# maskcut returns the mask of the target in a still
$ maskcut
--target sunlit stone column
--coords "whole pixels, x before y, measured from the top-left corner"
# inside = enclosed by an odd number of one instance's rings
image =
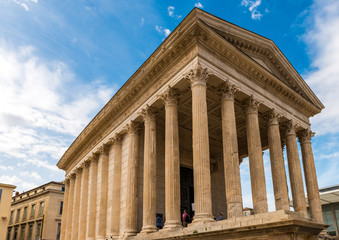
[[[120,226],[120,201],[121,179],[121,173],[122,145],[122,137],[120,134],[116,134],[112,139],[110,139],[112,144],[111,151],[113,151],[113,182],[112,199],[111,220],[111,236],[115,237],[119,236]]]
[[[91,239],[89,240],[95,239],[96,219],[96,215],[97,195],[97,184],[98,164],[98,158],[97,154],[93,154],[91,158],[91,162],[89,168],[89,194],[88,199],[87,222],[87,239]]]
[[[79,218],[79,214],[80,198],[81,182],[82,174],[82,170],[81,168],[77,168],[75,174],[76,172],[75,181],[74,193],[73,208],[73,215],[72,220],[73,218],[72,225],[73,225],[72,230],[72,240],[78,240],[78,236]]]
[[[246,111],[246,126],[247,138],[249,161],[251,182],[252,196],[254,211],[255,214],[260,213],[264,213],[268,211],[267,198],[265,179],[265,174],[263,161],[261,140],[260,136],[260,132],[258,114],[258,110],[260,103],[251,96],[245,105]]]
[[[273,184],[276,210],[280,210],[282,209],[289,210],[289,204],[288,193],[285,168],[283,156],[282,151],[282,147],[279,128],[279,123],[278,121],[281,116],[273,109],[269,112],[268,117],[268,138],[271,167]]]
[[[127,131],[128,145],[128,158],[127,175],[126,198],[126,222],[124,234],[125,236],[136,235],[137,231],[137,227],[138,211],[137,207],[138,203],[138,180],[137,182],[138,176],[137,177],[138,169],[138,138],[139,124],[133,121],[125,127]]]
[[[99,211],[98,221],[98,239],[102,239],[106,237],[106,233],[107,213],[107,209],[108,187],[108,154],[109,146],[107,145],[103,145],[102,147],[101,145],[99,152],[100,152],[98,164],[99,164],[98,168],[100,169],[100,173],[98,175],[98,179],[100,179],[100,192],[97,193],[100,194]]]
[[[206,91],[207,89],[206,85],[209,75],[206,68],[204,70],[198,63],[194,69],[192,69],[186,77],[190,80],[192,93],[192,121],[193,143],[193,164],[194,186],[194,192],[195,212],[194,223],[201,222],[213,221],[212,209],[211,188],[210,163],[209,138],[208,127],[208,119]]]
[[[305,129],[305,130],[298,132],[298,136],[301,147],[303,164],[305,179],[307,192],[307,196],[309,205],[310,213],[312,221],[318,222],[319,223],[323,223],[322,209],[320,200],[319,191],[314,160],[312,148],[311,143],[311,138],[315,135],[310,129]]]
[[[239,163],[238,145],[237,138],[236,121],[235,117],[234,102],[234,96],[237,90],[237,88],[228,81],[222,85],[220,90],[221,96],[221,104],[222,126],[223,148],[224,165],[225,185],[226,190],[227,210],[227,218],[240,217],[243,213],[242,198],[241,185]]]
[[[179,142],[178,114],[178,108],[179,94],[178,90],[169,87],[165,93],[161,97],[165,106],[165,207],[166,221],[163,229],[170,229],[174,228],[181,227],[180,206],[180,165]]]
[[[79,229],[78,240],[85,240],[86,238],[87,217],[88,195],[89,175],[89,169],[90,161],[86,161],[81,165],[83,169],[81,181],[81,193],[80,204],[79,223]]]
[[[63,209],[61,225],[61,234],[60,238],[61,240],[65,240],[66,229],[67,223],[68,205],[69,192],[70,188],[70,180],[71,179],[67,178],[65,180],[65,191],[63,205]],[[27,228],[28,230],[28,225]]]
[[[156,222],[156,139],[156,109],[153,108],[148,106],[142,110],[142,114],[144,121],[145,128],[144,143],[144,164],[143,203],[143,222],[142,233],[147,233],[157,231]]]
[[[65,240],[70,240],[72,235],[73,218],[74,199],[75,181],[75,174],[71,174],[70,179],[70,185],[68,199],[67,219],[66,231]]]
[[[295,131],[297,126],[295,125],[293,121],[289,121],[286,127],[286,146],[288,162],[290,180],[291,190],[292,190],[293,206],[295,211],[304,214],[305,217],[307,217],[306,203],[303,182],[301,168],[300,163],[297,143],[296,138],[296,133]]]

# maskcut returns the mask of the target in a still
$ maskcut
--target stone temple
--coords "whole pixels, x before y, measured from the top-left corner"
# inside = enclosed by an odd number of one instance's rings
[[[62,217],[61,240],[144,239],[316,239],[326,226],[323,222],[315,167],[311,144],[312,133],[309,118],[321,112],[324,106],[274,43],[266,38],[232,24],[199,9],[195,8],[100,111],[70,146],[56,166],[66,171],[65,211]],[[245,157],[249,158],[252,198],[254,215],[243,216],[243,209],[239,165]],[[263,156],[263,151],[269,149],[276,211],[268,212]],[[183,210],[194,216],[193,222],[183,229],[181,221]],[[287,181],[290,182],[293,205],[293,211],[289,205]],[[287,180],[283,152],[286,147],[289,176]],[[156,218],[162,217],[164,228],[157,231]],[[213,220],[221,211],[226,220],[218,221]],[[302,165],[299,157],[297,137],[299,141],[302,155]],[[306,209],[306,196],[309,204],[309,216]],[[302,171],[305,177],[306,195],[305,194]]]

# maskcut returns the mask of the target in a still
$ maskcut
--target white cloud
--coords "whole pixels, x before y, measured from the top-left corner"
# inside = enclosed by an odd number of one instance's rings
[[[166,37],[169,35],[170,35],[171,31],[169,29],[161,27],[161,26],[156,25],[155,28],[157,32],[158,30],[158,32]]]
[[[167,6],[169,7],[167,8],[169,16],[173,17],[174,15],[174,11],[175,7],[171,6]]]
[[[196,2],[198,3],[195,3],[195,7],[199,8],[203,8],[203,6],[200,2]]]
[[[13,190],[21,192],[26,191],[30,189],[34,188],[38,186],[36,183],[30,181],[29,182],[27,178],[23,179],[15,175],[1,175],[0,178],[0,182],[2,183],[11,184],[17,186],[17,188]]]
[[[241,2],[241,6],[248,8],[248,9],[251,13],[251,18],[255,20],[261,20],[259,19],[263,16],[257,8],[260,6],[261,2],[261,0],[242,0]],[[267,12],[268,10],[269,9],[264,10]]]
[[[144,17],[142,17],[140,21],[140,26],[143,26],[145,21]]]
[[[310,50],[311,59],[313,70],[303,76],[305,80],[320,99],[326,107],[322,112],[311,119],[313,129],[320,135],[331,133],[339,133],[339,110],[338,106],[339,86],[338,75],[339,77],[339,34],[338,30],[339,22],[339,1],[325,1],[316,0],[311,9],[309,17],[307,19],[308,27],[306,33],[303,38]]]

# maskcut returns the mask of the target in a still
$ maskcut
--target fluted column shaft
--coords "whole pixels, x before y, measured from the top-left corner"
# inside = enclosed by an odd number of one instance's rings
[[[236,121],[235,117],[234,102],[234,95],[237,90],[234,85],[232,85],[228,82],[227,82],[221,86],[221,103],[222,125],[223,148],[224,166],[225,186],[226,190],[227,210],[227,217],[229,218],[238,217],[242,216],[243,212],[242,199],[241,184],[239,164],[238,144],[237,139]]]
[[[81,197],[80,202],[79,225],[79,229],[78,240],[85,240],[86,238],[87,217],[87,215],[88,197],[89,173],[89,164],[90,164],[87,160],[82,166],[83,168],[81,182]]]
[[[128,134],[127,132],[128,142],[128,159],[127,176],[126,199],[126,222],[124,235],[128,236],[131,235],[136,235],[137,231],[137,220],[138,190],[138,183],[137,181],[138,177],[137,172],[138,174],[138,133],[139,127],[135,122],[131,122],[133,123],[128,124],[127,128]]]
[[[268,114],[268,138],[271,167],[272,176],[274,192],[276,210],[280,210],[282,209],[289,210],[289,204],[288,193],[285,168],[283,156],[282,151],[281,142],[278,118],[281,116],[273,110]]]
[[[323,223],[322,209],[320,200],[319,191],[314,160],[312,148],[311,143],[311,138],[315,134],[308,129],[301,131],[298,135],[301,147],[303,164],[305,179],[307,192],[307,196],[309,205],[310,213],[312,221],[318,222],[319,223]]]
[[[114,160],[113,167],[113,181],[112,200],[111,221],[111,235],[113,236],[117,236],[119,235],[120,227],[120,204],[121,176],[121,170],[122,148],[122,138],[120,135],[116,135],[112,140],[113,156],[113,162]]]
[[[144,173],[143,196],[143,223],[142,232],[146,232],[145,233],[157,231],[156,222],[156,112],[154,108],[148,106],[143,110],[142,115],[144,119],[145,130],[144,141]]]
[[[97,194],[97,183],[98,165],[98,161],[97,156],[93,156],[91,159],[91,163],[89,169],[89,180],[90,178],[89,187],[89,198],[87,214],[87,239],[95,239],[96,219],[96,214]]]
[[[195,212],[194,223],[205,221],[213,221],[212,209],[211,186],[210,163],[209,137],[208,128],[208,121],[206,84],[208,77],[207,69],[203,69],[198,63],[195,69],[191,70],[187,77],[191,81],[192,99],[192,121],[193,143],[193,164],[194,186],[194,194]]]
[[[109,146],[105,145],[100,148],[99,165],[100,163],[100,173],[98,174],[98,178],[100,178],[100,192],[97,194],[100,194],[99,211],[98,234],[99,238],[105,238],[106,236],[107,211],[108,186],[108,147]]]
[[[73,218],[74,198],[75,180],[75,176],[73,173],[70,177],[70,185],[68,199],[67,219],[66,232],[65,236],[65,240],[70,240],[72,235]]]
[[[267,198],[265,179],[265,174],[263,161],[261,140],[260,135],[259,123],[258,116],[258,111],[259,103],[251,96],[248,101],[246,105],[246,125],[247,139],[249,160],[251,183],[252,196],[254,211],[254,213],[264,213],[268,211]]]
[[[304,214],[305,217],[307,217],[307,214],[305,196],[303,182],[301,169],[299,156],[295,129],[296,127],[292,121],[290,121],[287,126],[286,137],[286,146],[288,162],[290,180],[291,190],[292,190],[293,206],[295,211]]]
[[[69,179],[65,179],[65,191],[63,205],[62,219],[61,224],[61,234],[60,238],[61,240],[65,240],[66,229],[67,223],[68,205],[69,192],[70,188],[70,181]],[[28,225],[27,228],[28,230]]]
[[[72,225],[73,225],[72,230],[72,240],[78,240],[78,235],[79,219],[79,215],[80,197],[81,183],[82,173],[82,169],[77,169],[75,179],[74,195],[73,206],[73,215],[72,220],[73,218]]]
[[[178,114],[178,109],[179,93],[176,89],[169,87],[165,93],[161,97],[165,106],[165,207],[166,221],[163,229],[169,229],[174,228],[181,227],[180,206],[180,165],[179,142]]]

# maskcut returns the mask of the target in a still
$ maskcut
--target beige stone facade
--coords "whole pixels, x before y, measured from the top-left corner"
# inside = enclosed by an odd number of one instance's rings
[[[272,41],[220,19],[199,9],[194,9],[94,118],[67,150],[57,165],[66,172],[65,213],[62,220],[61,240],[110,239],[273,239],[312,239],[324,229],[320,213],[321,209],[311,144],[310,118],[325,108],[300,76]],[[254,215],[243,216],[243,211],[239,165],[245,157],[249,158]],[[262,152],[267,149],[270,153],[276,211],[268,212],[265,175]],[[286,174],[283,155],[285,144],[287,153],[289,174],[295,211],[289,211],[289,204]],[[297,136],[301,142],[303,169],[306,179],[306,189],[310,204],[311,219],[307,218],[301,163],[299,157]],[[186,228],[182,228],[181,215],[184,209],[195,216],[193,222]],[[164,229],[156,230],[156,216],[162,217]],[[215,223],[214,219],[222,211],[227,219]]]
[[[8,221],[7,236],[6,240],[59,240],[61,231],[61,221],[63,209],[64,195],[64,184],[57,182],[50,182],[38,187],[15,196],[12,198],[11,209],[11,214]]]
[[[8,221],[10,217],[10,213],[11,201],[13,193],[13,189],[17,188],[15,187],[17,186],[6,184],[0,183],[0,240],[4,240],[6,237]]]

